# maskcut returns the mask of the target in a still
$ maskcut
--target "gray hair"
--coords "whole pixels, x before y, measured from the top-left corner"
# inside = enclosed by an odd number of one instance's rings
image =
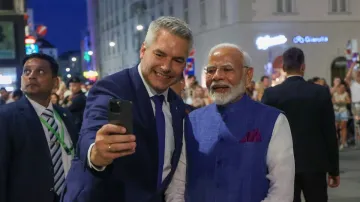
[[[161,29],[168,31],[172,34],[189,41],[189,52],[192,48],[193,44],[193,37],[192,32],[189,27],[187,23],[180,19],[175,17],[167,16],[162,16],[155,20],[150,23],[145,39],[145,45],[149,46],[156,40],[158,33]]]
[[[238,50],[239,52],[243,54],[244,60],[244,64],[242,64],[246,67],[251,67],[252,60],[248,53],[246,52],[241,48],[238,45],[230,43],[221,43],[216,45],[210,49],[208,57],[210,57],[217,49],[222,48],[226,48],[226,47],[230,48],[234,48]]]

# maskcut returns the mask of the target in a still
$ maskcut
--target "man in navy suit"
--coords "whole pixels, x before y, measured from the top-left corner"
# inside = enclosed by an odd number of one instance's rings
[[[192,34],[186,23],[174,17],[161,17],[150,24],[145,40],[141,47],[140,54],[141,63],[133,68],[124,70],[109,76],[97,82],[89,92],[78,146],[79,158],[74,160],[67,181],[67,185],[64,195],[63,201],[95,202],[148,202],[177,201],[178,193],[183,193],[184,182],[181,177],[173,178],[178,163],[182,152],[183,126],[183,119],[185,115],[185,109],[182,100],[169,87],[179,80],[184,69],[189,52],[192,47]],[[133,101],[133,134],[127,134],[124,127],[108,124],[108,103],[111,98]]]
[[[50,102],[50,96],[53,90],[58,84],[57,74],[59,66],[52,57],[44,54],[32,54],[24,59],[23,64],[23,71],[21,79],[22,89],[26,96],[15,102],[0,107],[0,202],[18,202],[22,201],[31,202],[57,202],[64,186],[66,176],[70,167],[74,151],[71,146],[76,143],[77,132],[72,122],[70,113],[62,108],[54,105]]]
[[[333,106],[329,89],[322,86],[307,82],[303,79],[305,68],[305,58],[302,50],[294,47],[284,52],[283,57],[283,69],[287,74],[287,78],[282,84],[266,89],[262,98],[263,103],[277,108],[285,112],[289,122],[293,138],[295,162],[295,175],[294,202],[301,202],[301,192],[303,192],[306,201],[311,202],[324,202],[328,201],[327,190],[328,186],[333,188],[338,187],[340,182],[339,171],[339,158],[338,147]]]

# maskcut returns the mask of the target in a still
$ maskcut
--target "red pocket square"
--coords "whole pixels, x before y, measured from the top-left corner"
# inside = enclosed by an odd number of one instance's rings
[[[255,130],[250,131],[246,133],[246,134],[240,141],[240,143],[251,142],[261,142],[262,140],[261,135],[259,129],[255,129]]]

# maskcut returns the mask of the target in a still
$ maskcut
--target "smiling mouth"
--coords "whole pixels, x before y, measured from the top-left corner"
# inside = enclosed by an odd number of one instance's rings
[[[219,93],[223,93],[227,92],[230,88],[229,86],[214,86],[213,88],[212,86],[212,91],[215,92]]]
[[[173,77],[166,75],[159,72],[154,71],[156,72],[155,73],[156,75],[165,79],[169,79]]]

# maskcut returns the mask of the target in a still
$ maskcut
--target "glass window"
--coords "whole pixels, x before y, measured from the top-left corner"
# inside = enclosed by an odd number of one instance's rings
[[[205,0],[200,0],[200,17],[201,25],[206,25],[206,7]]]
[[[227,18],[226,9],[226,0],[220,0],[220,16],[222,20]]]

